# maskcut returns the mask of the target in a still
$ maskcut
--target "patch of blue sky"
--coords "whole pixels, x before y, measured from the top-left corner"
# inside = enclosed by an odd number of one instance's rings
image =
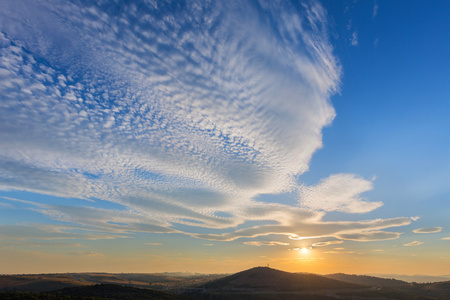
[[[266,203],[277,203],[286,205],[295,206],[298,204],[298,196],[294,193],[282,193],[280,194],[261,194],[255,197],[253,200]]]
[[[111,221],[108,221],[105,223],[109,224],[121,226],[128,226],[128,224],[126,223],[115,222]]]
[[[162,183],[166,182],[170,182],[174,179],[164,174],[151,171],[145,169],[140,167],[137,167],[131,170],[134,176],[137,178],[149,180],[155,182],[162,182]]]
[[[16,190],[12,190],[8,191],[0,191],[0,197],[6,199],[11,198],[11,201],[18,205],[23,203],[16,201],[13,199],[28,201],[36,203],[45,204],[52,204],[56,205],[63,204],[74,204],[78,203],[78,205],[91,205],[90,201],[83,199],[76,199],[78,200],[73,202],[74,198],[66,198],[58,197],[46,194],[36,193],[24,191]],[[79,200],[85,200],[80,202]]]
[[[98,179],[102,176],[99,174],[95,174],[87,172],[82,172],[82,174],[85,178],[90,179]]]
[[[0,198],[6,203],[10,203],[17,207],[22,208],[36,206],[30,203],[28,204],[20,201],[27,201],[38,204],[59,205],[66,205],[76,207],[83,207],[87,206],[96,208],[100,208],[116,210],[124,210],[128,208],[123,205],[111,201],[94,198],[85,199],[81,198],[66,198],[54,196],[48,194],[42,193],[36,193],[24,191],[16,190],[11,190],[9,191],[0,191]]]
[[[0,225],[9,225],[32,224],[41,224],[64,225],[76,225],[75,223],[71,223],[59,221],[48,217],[40,212],[36,206],[24,203],[16,202],[9,201],[4,199],[0,199],[0,204],[3,203],[7,204],[7,206],[0,205]]]
[[[227,212],[219,211],[217,211],[213,214],[216,216],[220,218],[229,218],[233,217],[233,215]]]

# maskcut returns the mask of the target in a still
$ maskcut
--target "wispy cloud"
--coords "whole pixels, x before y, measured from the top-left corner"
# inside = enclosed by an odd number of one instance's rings
[[[322,129],[331,123],[336,114],[329,97],[339,90],[342,70],[329,41],[327,14],[320,4],[298,5],[288,2],[242,2],[238,6],[226,1],[180,6],[161,1],[157,8],[145,2],[137,9],[133,2],[116,7],[99,4],[61,3],[49,0],[22,5],[16,1],[4,1],[0,15],[0,93],[2,97],[0,113],[0,189],[25,191],[66,198],[63,206],[28,202],[28,208],[70,226],[30,225],[2,225],[1,235],[11,238],[71,239],[126,238],[138,232],[179,233],[210,240],[229,240],[273,234],[303,238],[378,239],[398,237],[397,233],[379,233],[382,229],[410,224],[410,218],[340,222],[323,222],[324,211],[359,213],[372,211],[383,203],[366,201],[359,195],[373,188],[372,182],[350,174],[333,175],[308,188],[298,182],[298,176],[307,171],[312,155],[322,147]],[[254,201],[260,194],[277,194],[299,190],[301,207]],[[95,199],[113,202],[122,208],[113,210],[99,207]],[[210,228],[210,233],[199,233],[189,228]],[[265,225],[251,226],[247,221],[259,221]],[[269,16],[261,18],[257,11],[266,11]],[[81,199],[94,201],[89,207]],[[176,231],[176,225],[190,225]],[[111,13],[119,8],[121,14]]]
[[[72,251],[67,254],[71,255],[82,256],[94,257],[98,257],[105,256],[101,253],[96,252],[92,251]]]
[[[129,238],[129,235],[99,232],[94,230],[90,230],[87,228],[72,226],[63,226],[43,224],[34,224],[10,225],[0,224],[0,239],[3,241],[9,241],[14,240],[18,241],[35,240],[70,240],[74,239],[97,240],[106,239]]]
[[[15,208],[12,204],[8,203],[0,202],[0,208],[14,209]]]
[[[339,211],[351,213],[363,213],[371,211],[383,205],[381,202],[367,202],[359,195],[365,192],[369,191],[373,189],[373,185],[372,181],[369,181],[351,174],[335,174],[321,181],[318,185],[306,187],[300,189],[300,204],[305,207],[311,208],[316,210],[335,211]]]
[[[289,243],[280,242],[276,241],[248,241],[243,243],[247,245],[258,246],[272,246],[285,245],[289,245]]]
[[[350,42],[352,46],[358,46],[359,44],[358,39],[358,35],[357,31],[354,31],[352,34],[351,39],[350,37]]]
[[[442,231],[442,227],[428,227],[426,228],[421,228],[413,230],[414,233],[437,233]]]
[[[342,242],[344,241],[336,240],[334,241],[318,242],[311,245],[314,247],[319,247],[331,245],[344,243]]]
[[[424,242],[418,241],[415,241],[402,245],[405,246],[409,247],[422,245]]]
[[[377,15],[378,14],[379,6],[377,2],[376,1],[374,2],[373,11],[372,18],[374,19]]]
[[[323,253],[330,254],[355,254],[355,252],[353,251],[327,251]]]
[[[358,233],[342,234],[338,235],[341,239],[357,241],[361,241],[365,242],[370,241],[380,241],[396,239],[400,236],[401,233],[393,232],[376,231],[373,231],[369,232],[362,232]]]

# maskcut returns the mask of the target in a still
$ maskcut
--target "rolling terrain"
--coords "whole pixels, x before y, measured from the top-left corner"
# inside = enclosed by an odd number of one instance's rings
[[[422,284],[405,282],[400,280],[379,278],[370,276],[339,274],[332,274],[324,276],[307,273],[291,273],[265,267],[257,267],[227,276],[223,275],[177,274],[172,273],[156,274],[120,274],[98,273],[45,274],[33,275],[0,275],[0,299],[14,300],[21,299],[76,299],[80,300],[91,299],[113,300],[118,299],[243,299],[247,300],[258,299],[286,299],[326,300],[335,299],[382,300],[394,299],[401,300],[439,300],[450,299],[450,281]]]
[[[313,274],[305,273],[291,273],[278,270],[267,267],[258,267],[247,270],[222,278],[207,283],[202,286],[207,290],[262,290],[285,291],[300,291],[321,290],[344,289],[349,289],[362,288],[363,286],[357,284],[340,281]]]
[[[400,280],[392,279],[380,278],[372,276],[360,275],[351,275],[340,273],[325,275],[325,277],[341,281],[368,286],[377,287],[404,287],[409,286],[409,283]]]

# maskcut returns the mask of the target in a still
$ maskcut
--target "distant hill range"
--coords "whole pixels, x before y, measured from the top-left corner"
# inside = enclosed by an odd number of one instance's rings
[[[221,275],[181,274],[141,274],[78,273],[56,274],[22,275],[0,275],[0,299],[16,300],[23,299],[30,299],[51,300],[58,299],[77,300],[100,299],[104,300],[129,299],[170,299],[223,300],[227,299],[240,300],[257,300],[261,299],[270,300],[282,299],[287,300],[332,300],[336,299],[381,300],[393,299],[400,300],[450,300],[450,281],[427,283],[409,283],[400,280],[380,278],[371,276],[339,274],[332,274],[323,276],[309,273],[290,273],[266,267],[256,267],[229,276]]]
[[[418,274],[414,275],[409,275],[389,274],[371,274],[371,276],[373,276],[383,278],[393,278],[404,281],[409,282],[424,283],[441,282],[446,281],[450,281],[450,275],[433,276],[427,275],[422,275]]]
[[[303,291],[320,290],[343,289],[347,289],[364,288],[359,284],[344,282],[318,275],[306,273],[291,273],[278,270],[267,267],[256,267],[229,276],[206,283],[201,286],[207,290],[221,290],[223,291],[236,290],[234,291],[255,289],[262,290],[285,291]]]
[[[395,279],[389,279],[370,276],[362,275],[351,275],[340,273],[333,274],[325,275],[325,277],[341,281],[362,285],[374,287],[405,287],[410,285],[407,282]]]

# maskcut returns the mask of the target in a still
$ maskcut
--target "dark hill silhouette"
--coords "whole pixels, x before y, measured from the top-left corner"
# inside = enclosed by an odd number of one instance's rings
[[[409,283],[400,280],[380,278],[371,276],[361,275],[352,275],[340,273],[333,274],[325,275],[325,277],[341,281],[357,284],[376,287],[404,287],[409,286]]]
[[[172,299],[192,299],[183,296],[164,292],[146,289],[142,289],[119,285],[109,284],[100,284],[98,285],[84,286],[65,288],[61,290],[50,292],[47,294],[51,295],[65,297],[70,297],[74,299],[86,297],[92,297],[100,299],[116,300],[155,299],[167,300]]]
[[[267,267],[256,267],[251,269],[234,274],[202,285],[207,290],[225,290],[248,289],[268,290],[279,291],[302,291],[321,290],[344,289],[364,288],[361,285],[340,281],[313,274],[305,273],[291,273],[278,270]]]

